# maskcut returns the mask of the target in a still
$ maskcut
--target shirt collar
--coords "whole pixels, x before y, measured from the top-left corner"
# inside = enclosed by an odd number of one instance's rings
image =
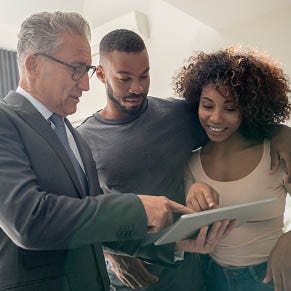
[[[22,88],[18,86],[18,87],[16,90],[16,92],[20,94],[26,98],[43,116],[46,120],[53,114],[45,105],[38,100],[25,90]]]

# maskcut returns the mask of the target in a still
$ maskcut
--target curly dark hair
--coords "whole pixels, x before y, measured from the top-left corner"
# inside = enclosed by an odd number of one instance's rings
[[[251,49],[236,47],[232,47],[211,53],[198,52],[189,58],[187,63],[174,77],[174,91],[188,102],[193,104],[197,113],[201,92],[203,87],[209,84],[214,84],[216,88],[225,87],[234,99],[242,118],[242,123],[240,129],[241,133],[247,138],[257,141],[261,141],[265,138],[270,138],[276,125],[287,120],[290,116],[291,106],[288,99],[290,91],[288,78],[283,72],[282,68],[269,56],[265,53],[256,49]]]

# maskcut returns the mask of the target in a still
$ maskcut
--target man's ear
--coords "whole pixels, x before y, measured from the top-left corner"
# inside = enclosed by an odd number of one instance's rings
[[[39,61],[36,55],[30,55],[25,58],[24,64],[26,72],[28,73],[31,78],[37,78],[39,74]]]
[[[100,65],[98,65],[96,69],[96,73],[97,77],[101,82],[105,83],[105,75],[103,67]]]

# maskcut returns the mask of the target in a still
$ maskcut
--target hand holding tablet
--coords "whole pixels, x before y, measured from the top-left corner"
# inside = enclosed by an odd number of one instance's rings
[[[180,251],[194,253],[200,253],[204,254],[212,252],[217,244],[221,241],[221,239],[228,235],[237,225],[237,220],[230,221],[226,220],[221,221],[217,221],[210,225],[202,226],[197,232],[195,238],[191,237],[191,238],[181,240],[176,242],[176,249]]]
[[[174,242],[183,240],[188,238],[192,236],[199,231],[202,226],[213,224],[214,222],[224,220],[237,220],[240,225],[255,218],[259,214],[267,213],[273,203],[276,203],[276,198],[270,198],[259,201],[218,208],[194,213],[181,216],[174,224],[167,228],[167,229],[155,243],[155,245],[160,245]]]

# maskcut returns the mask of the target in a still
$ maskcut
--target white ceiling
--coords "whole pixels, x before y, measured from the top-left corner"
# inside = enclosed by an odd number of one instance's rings
[[[84,15],[92,27],[96,27],[133,10],[137,10],[146,14],[150,8],[153,9],[154,4],[158,1],[163,1],[181,10],[204,23],[219,30],[235,24],[242,23],[255,18],[259,15],[267,15],[275,11],[286,9],[291,9],[291,0],[201,0],[107,0],[49,0],[45,1],[37,0],[0,0],[0,28],[11,35],[16,35],[21,22],[32,13],[42,11],[54,11],[58,10],[69,11],[75,11]]]
[[[68,11],[75,11],[82,12],[83,8],[83,0],[49,0],[45,1],[41,0],[0,0],[0,24],[10,25],[17,26],[26,18],[34,12],[47,11],[63,10]]]
[[[146,13],[149,1],[145,0],[49,0],[45,1],[37,0],[0,0],[0,25],[4,25],[19,26],[23,20],[33,13],[43,11],[50,11],[50,12],[59,10],[64,11],[74,11],[83,14],[92,26],[97,26],[105,23],[132,10],[138,10]]]
[[[216,0],[164,0],[179,9],[189,14],[198,20],[218,30],[223,29],[235,24],[246,23],[257,18],[259,16],[264,16],[268,17],[269,14],[286,9],[291,9],[291,0]]]
[[[136,10],[147,14],[148,9],[151,1],[149,0],[83,0],[84,8],[83,13],[86,17],[92,27],[96,27],[110,21],[111,20],[120,16],[126,14],[131,11]],[[162,0],[151,0],[154,2],[160,1]]]
[[[135,9],[140,11],[146,13],[150,2],[152,1],[146,0],[49,0],[45,1],[35,0],[0,0],[0,24],[13,25],[19,25],[21,21],[34,12],[62,10],[67,11],[76,11],[84,14],[91,24],[95,26],[100,25],[112,19]],[[189,14],[201,21],[214,26],[224,27],[239,20],[247,20],[263,14],[267,14],[277,10],[291,7],[291,0],[202,0],[153,0],[155,1],[164,1]]]

